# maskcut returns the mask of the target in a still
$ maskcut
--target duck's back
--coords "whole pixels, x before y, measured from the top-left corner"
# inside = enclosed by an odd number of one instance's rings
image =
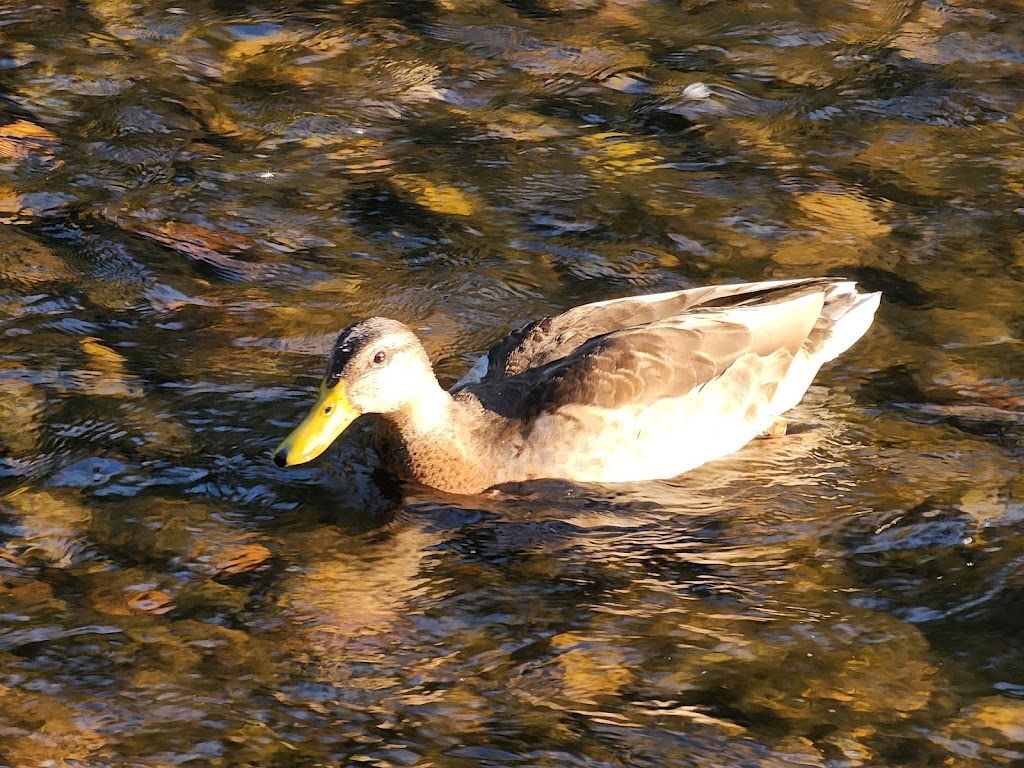
[[[825,278],[704,288],[590,304],[529,325],[492,348],[481,381],[456,387],[456,399],[483,408],[492,418],[486,433],[502,437],[479,448],[484,461],[491,463],[496,482],[544,477],[606,482],[672,477],[739,448],[800,399],[822,363],[840,353],[866,330],[878,301],[878,294],[859,294],[852,283]]]
[[[857,293],[853,282],[829,278],[799,279],[701,287],[662,293],[619,298],[575,307],[559,315],[536,320],[510,333],[494,345],[453,388],[453,392],[470,383],[494,382],[567,357],[583,344],[597,337],[624,329],[652,324],[688,313],[772,304],[812,293],[821,293],[824,297],[825,310],[820,321],[810,335],[811,343],[830,335],[831,323],[826,316],[838,314],[836,310],[865,295]]]

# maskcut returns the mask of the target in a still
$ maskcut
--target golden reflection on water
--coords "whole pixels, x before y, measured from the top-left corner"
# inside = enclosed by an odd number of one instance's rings
[[[812,3],[366,2],[272,10],[48,0],[0,4],[0,167],[0,765],[311,765],[990,766],[1024,762],[1021,741],[1022,352],[1022,22],[1014,4]],[[368,425],[358,425],[322,464],[281,473],[266,457],[305,407],[337,329],[366,315],[394,316],[417,328],[447,385],[509,327],[587,301],[708,282],[843,273],[886,295],[872,332],[824,374],[795,414],[792,432],[671,481],[606,487],[534,482],[465,499],[397,485],[376,473]]]

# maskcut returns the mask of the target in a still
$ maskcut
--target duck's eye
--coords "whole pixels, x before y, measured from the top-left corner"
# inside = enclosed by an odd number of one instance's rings
[[[333,410],[333,405],[329,405],[325,406],[324,411],[323,411],[325,415],[329,415]]]
[[[387,360],[387,355],[385,351],[379,351],[374,355],[373,360],[374,364],[379,365],[383,364]]]

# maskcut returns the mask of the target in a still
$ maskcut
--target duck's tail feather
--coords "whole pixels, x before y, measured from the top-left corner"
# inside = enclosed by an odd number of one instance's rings
[[[869,329],[882,296],[879,292],[863,294],[858,292],[853,281],[836,281],[829,287],[821,314],[804,346],[806,353],[819,365],[834,359],[851,347]]]
[[[787,376],[780,385],[772,405],[774,415],[781,415],[798,404],[808,389],[823,364],[836,358],[854,344],[867,330],[879,305],[881,293],[862,294],[857,291],[855,282],[836,280],[828,286],[822,311],[811,332],[791,365]]]

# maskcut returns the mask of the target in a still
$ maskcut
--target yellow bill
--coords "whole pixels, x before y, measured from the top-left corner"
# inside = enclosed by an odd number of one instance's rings
[[[332,388],[327,388],[325,383],[321,384],[319,397],[311,410],[298,426],[286,437],[273,453],[273,460],[279,467],[292,466],[310,461],[325,451],[333,442],[360,414],[349,402],[344,391],[344,384],[340,382]]]

